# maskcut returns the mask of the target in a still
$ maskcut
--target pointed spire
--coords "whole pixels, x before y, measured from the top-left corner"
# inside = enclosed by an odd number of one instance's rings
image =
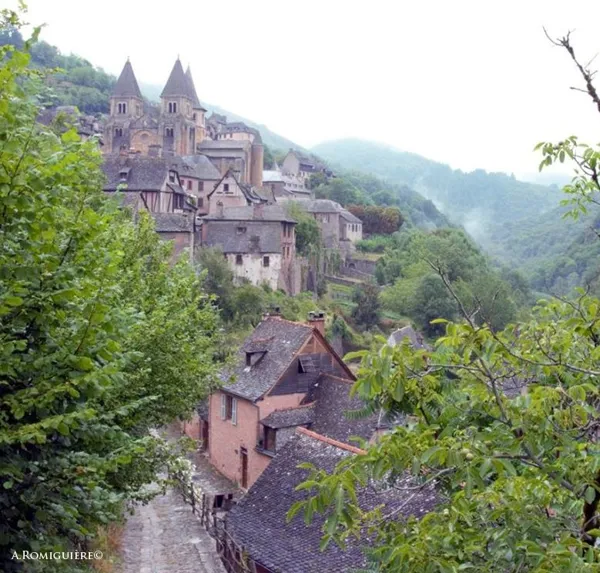
[[[186,97],[192,99],[189,89],[188,80],[182,66],[180,59],[178,58],[175,63],[165,86],[160,97]]]
[[[137,97],[142,99],[142,95],[139,87],[131,64],[128,58],[120,75],[114,87],[112,95],[119,97]]]
[[[189,91],[193,104],[193,108],[205,111],[207,111],[202,105],[199,100],[195,87],[189,64],[186,71],[186,79],[188,83],[188,87]]]

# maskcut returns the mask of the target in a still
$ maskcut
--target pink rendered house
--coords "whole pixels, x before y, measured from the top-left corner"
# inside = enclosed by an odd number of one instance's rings
[[[314,390],[325,376],[342,385],[347,396],[355,377],[323,336],[324,318],[321,314],[311,317],[307,324],[287,321],[277,316],[266,316],[244,343],[239,353],[237,364],[222,375],[223,387],[209,397],[207,412],[201,413],[195,437],[200,437],[207,446],[210,461],[221,473],[245,489],[252,485],[270,463],[272,459],[294,433],[297,427],[310,427],[314,418]]]

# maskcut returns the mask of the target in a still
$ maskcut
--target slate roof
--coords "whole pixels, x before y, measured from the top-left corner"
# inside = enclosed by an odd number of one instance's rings
[[[292,505],[310,495],[306,490],[296,491],[295,487],[307,478],[309,471],[297,467],[301,462],[309,462],[328,472],[332,472],[336,464],[357,450],[321,437],[300,428],[276,456],[247,493],[227,515],[227,528],[234,538],[253,559],[274,573],[347,573],[353,569],[365,566],[365,557],[357,542],[350,543],[344,551],[332,542],[323,553],[319,548],[324,520],[322,516],[316,516],[311,524],[306,527],[301,511],[287,524],[286,515]],[[412,499],[408,500],[408,494],[394,489],[377,488],[371,485],[357,491],[358,502],[363,510],[369,510],[384,503],[387,513],[398,509],[397,518],[413,515],[419,517],[432,510],[438,500],[432,485],[416,493],[411,491]]]
[[[263,182],[283,182],[284,180],[281,172],[280,171],[268,170],[264,170],[263,173]]]
[[[343,208],[340,212],[340,216],[347,221],[351,223],[357,223],[362,224],[362,221],[357,217],[350,212]]]
[[[178,58],[175,63],[165,86],[160,96],[161,98],[166,97],[185,97],[193,100],[195,95],[190,92],[190,83],[184,71],[180,60]]]
[[[246,140],[238,139],[224,139],[222,140],[204,140],[200,143],[198,147],[200,150],[204,149],[208,150],[231,149],[242,149],[244,150],[250,147],[251,145],[250,141]]]
[[[248,206],[234,207],[225,207],[223,210],[223,218],[216,215],[203,216],[203,220],[229,220],[244,221],[285,222],[295,224],[295,220],[288,216],[284,208],[279,205],[266,205],[262,206],[262,216],[257,214],[253,205]]]
[[[285,428],[311,424],[313,421],[315,405],[312,404],[302,406],[273,411],[267,416],[261,420],[262,424],[274,429]]]
[[[340,204],[334,201],[327,199],[318,199],[310,201],[306,204],[306,211],[314,213],[340,213],[343,209]]]
[[[131,64],[129,60],[127,60],[113,90],[112,95],[118,97],[136,97],[142,99],[142,95],[138,84]]]
[[[115,191],[119,185],[125,183],[127,186],[127,191],[159,191],[163,188],[172,160],[168,160],[164,158],[147,156],[126,157],[113,155],[105,157],[102,168],[107,180],[103,188],[106,191]],[[123,182],[120,175],[123,170],[127,170],[127,179]]]
[[[429,347],[424,342],[423,336],[418,333],[409,325],[406,326],[393,332],[392,332],[387,341],[388,345],[395,346],[401,343],[404,339],[408,339],[411,346],[416,349],[427,348]]]
[[[281,253],[281,225],[267,222],[245,224],[246,232],[238,234],[239,221],[216,220],[207,223],[206,237],[203,241],[203,245],[208,246],[220,247],[224,254],[233,253],[237,254],[260,253]]]
[[[265,317],[246,340],[238,354],[236,366],[222,374],[222,378],[225,382],[223,389],[231,393],[253,401],[257,400],[276,383],[289,366],[296,354],[313,333],[314,329],[310,326],[285,320],[278,317]],[[253,350],[257,341],[261,341],[266,351],[265,356],[254,366],[246,367],[246,349]],[[236,378],[232,382],[228,382],[232,376]]]
[[[192,100],[193,108],[203,111],[207,111],[201,104],[196,91],[191,71],[189,64],[186,71],[186,79],[188,83],[188,90]]]
[[[185,156],[181,158],[181,170],[180,175],[194,177],[201,180],[212,180],[216,181],[222,178],[219,171],[206,155],[197,154],[195,155]]]
[[[151,213],[155,221],[155,230],[158,232],[193,232],[193,215],[189,215],[184,213]]]
[[[311,429],[318,433],[349,444],[350,437],[357,436],[367,440],[371,438],[374,432],[378,427],[378,416],[376,415],[365,418],[351,419],[346,415],[349,411],[362,409],[365,405],[357,395],[350,397],[350,391],[353,385],[354,381],[340,378],[327,373],[320,375],[307,399],[315,402],[313,421]]]

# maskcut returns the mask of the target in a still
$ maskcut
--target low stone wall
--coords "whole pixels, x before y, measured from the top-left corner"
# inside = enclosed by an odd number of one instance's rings
[[[354,287],[359,284],[361,284],[356,281],[339,277],[329,275],[325,275],[326,280],[335,284],[338,284],[346,286]]]

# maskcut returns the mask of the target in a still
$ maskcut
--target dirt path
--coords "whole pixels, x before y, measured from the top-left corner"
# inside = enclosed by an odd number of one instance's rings
[[[200,523],[199,519],[192,513],[190,506],[185,504],[179,494],[170,489],[166,495],[156,497],[147,506],[138,506],[134,515],[129,517],[125,526],[122,539],[122,561],[119,573],[224,573],[224,569],[216,553],[214,542]]]

